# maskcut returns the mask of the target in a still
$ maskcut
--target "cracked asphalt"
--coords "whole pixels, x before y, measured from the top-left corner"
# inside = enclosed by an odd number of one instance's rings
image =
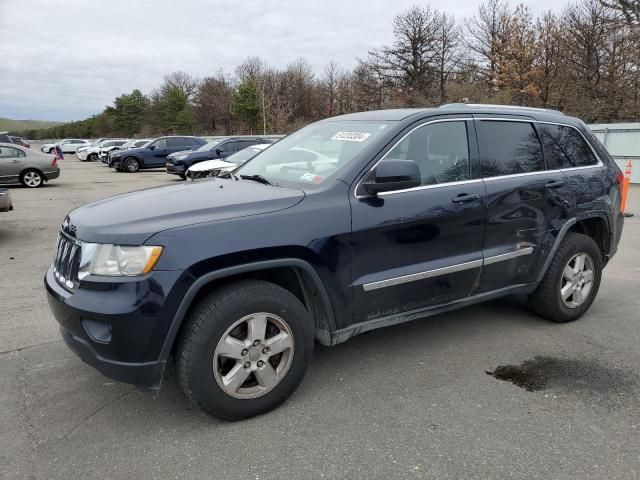
[[[226,423],[212,419],[191,406],[170,377],[156,400],[131,386],[111,381],[84,364],[64,346],[46,302],[42,278],[50,262],[57,231],[68,209],[116,193],[177,182],[163,171],[120,174],[94,163],[80,163],[71,155],[62,164],[62,177],[38,190],[11,187],[15,210],[0,217],[0,479],[219,479],[414,478],[628,479],[640,476],[640,217],[628,218],[620,250],[606,270],[597,301],[580,321],[562,325],[549,324],[528,312],[520,298],[505,299],[365,334],[331,349],[317,346],[306,380],[287,403],[269,414],[242,422]],[[640,213],[640,187],[633,186],[628,209]]]

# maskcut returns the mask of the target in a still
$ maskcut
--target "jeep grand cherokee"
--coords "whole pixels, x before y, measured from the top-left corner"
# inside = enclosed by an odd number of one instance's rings
[[[120,195],[74,209],[63,222],[54,259],[45,279],[49,302],[69,347],[107,377],[159,389],[167,363],[175,358],[179,383],[191,402],[213,415],[227,419],[244,418],[270,410],[285,400],[299,385],[308,366],[314,344],[335,345],[365,331],[409,321],[513,293],[528,294],[535,312],[554,323],[579,319],[595,300],[604,267],[616,250],[623,226],[620,204],[621,173],[610,156],[581,121],[552,111],[492,106],[450,105],[438,108],[373,111],[331,118],[308,126],[274,144],[226,178],[158,188]]]

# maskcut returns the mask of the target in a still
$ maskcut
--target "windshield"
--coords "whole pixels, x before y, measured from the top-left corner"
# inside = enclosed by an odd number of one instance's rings
[[[222,139],[218,139],[207,143],[202,146],[196,150],[200,152],[209,151],[211,150],[222,141]]]
[[[248,147],[224,159],[225,162],[233,163],[237,165],[242,164],[251,159],[259,153],[265,149],[262,148]]]
[[[352,161],[356,155],[382,134],[389,123],[356,121],[331,121],[312,124],[275,143],[234,173],[246,176],[259,175],[276,184],[282,182],[305,188],[310,188],[322,184]]]

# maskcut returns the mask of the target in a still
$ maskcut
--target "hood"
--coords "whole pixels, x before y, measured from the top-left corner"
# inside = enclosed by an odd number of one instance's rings
[[[113,156],[125,156],[128,154],[139,152],[146,149],[138,147],[140,148],[134,148],[126,150],[117,151]]]
[[[183,150],[185,151],[180,151],[169,154],[167,158],[174,159],[176,159],[177,156],[185,155],[189,155],[193,153],[193,151],[191,150]]]
[[[222,160],[208,160],[206,161],[200,162],[190,167],[188,171],[196,171],[198,172],[211,170],[230,167],[235,167],[239,165],[229,162]]]
[[[238,181],[221,179],[206,182],[182,183],[175,185],[160,187],[119,195],[88,204],[69,213],[70,227],[78,239],[89,242],[137,245],[141,244],[152,235],[164,230],[200,223],[261,214],[287,209],[299,203],[304,197],[304,191],[269,186],[250,181]]]
[[[190,161],[197,160],[201,160],[214,159],[218,157],[217,153],[215,151],[195,151],[179,152],[179,154],[187,154],[187,156],[184,160]],[[172,154],[175,156],[176,154]]]

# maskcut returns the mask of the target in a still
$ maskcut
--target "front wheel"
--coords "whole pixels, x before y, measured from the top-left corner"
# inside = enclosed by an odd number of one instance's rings
[[[139,170],[140,166],[140,164],[138,160],[132,157],[130,157],[124,160],[124,166],[127,172],[131,173],[135,173]]]
[[[94,154],[90,154],[87,158],[88,161],[95,161],[99,160],[99,156],[97,154],[93,153]]]
[[[246,280],[231,284],[206,296],[189,314],[177,350],[177,375],[185,395],[197,406],[206,412],[221,419],[238,420],[267,412],[284,402],[300,384],[308,365],[313,348],[314,326],[308,313],[300,301],[288,291],[274,284],[263,281]]]
[[[555,322],[565,322],[576,320],[586,312],[594,301],[600,285],[603,266],[602,254],[596,242],[590,236],[571,232],[564,238],[549,267],[541,283],[529,298],[531,306],[536,313],[545,318]]]

